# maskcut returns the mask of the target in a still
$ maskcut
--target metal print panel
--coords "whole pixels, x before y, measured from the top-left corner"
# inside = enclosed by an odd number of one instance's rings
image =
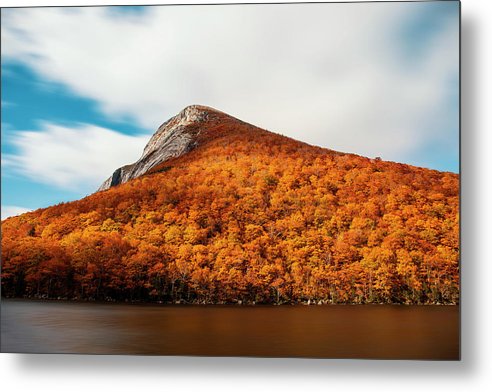
[[[400,359],[459,360],[459,1],[290,4],[3,8],[1,13],[2,117],[2,253],[1,352]]]

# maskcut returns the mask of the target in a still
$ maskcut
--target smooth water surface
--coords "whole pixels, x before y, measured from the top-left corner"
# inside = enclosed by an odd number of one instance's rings
[[[1,352],[175,355],[300,357],[406,359],[459,359],[459,306],[379,306],[375,305],[347,306],[202,306],[110,304],[30,301],[1,299]]]

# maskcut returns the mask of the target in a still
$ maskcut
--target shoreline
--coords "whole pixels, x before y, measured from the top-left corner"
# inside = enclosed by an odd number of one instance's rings
[[[394,302],[386,303],[332,303],[328,301],[309,302],[307,301],[275,303],[231,302],[211,302],[161,301],[135,301],[125,300],[121,301],[110,299],[103,300],[89,299],[50,298],[22,297],[9,297],[1,296],[1,301],[9,301],[44,302],[53,302],[81,304],[106,304],[129,305],[157,305],[162,306],[185,307],[193,306],[196,307],[211,307],[215,306],[234,307],[277,307],[300,306],[312,307],[327,306],[399,306],[403,307],[420,306],[436,306],[440,307],[451,306],[460,306],[460,303],[398,303]]]

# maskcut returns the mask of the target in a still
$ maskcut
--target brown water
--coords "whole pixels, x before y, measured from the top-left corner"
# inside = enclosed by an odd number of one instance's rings
[[[1,352],[175,355],[300,357],[406,359],[441,359],[454,360],[459,358],[459,308],[455,306],[231,306],[185,306],[109,304],[1,300]]]

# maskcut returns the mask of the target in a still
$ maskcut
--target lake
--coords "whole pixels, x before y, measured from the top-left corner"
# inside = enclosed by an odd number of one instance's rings
[[[16,300],[1,299],[1,352],[172,355],[354,358],[401,359],[434,359],[459,360],[459,306],[350,305],[294,306],[203,306],[94,303]]]

